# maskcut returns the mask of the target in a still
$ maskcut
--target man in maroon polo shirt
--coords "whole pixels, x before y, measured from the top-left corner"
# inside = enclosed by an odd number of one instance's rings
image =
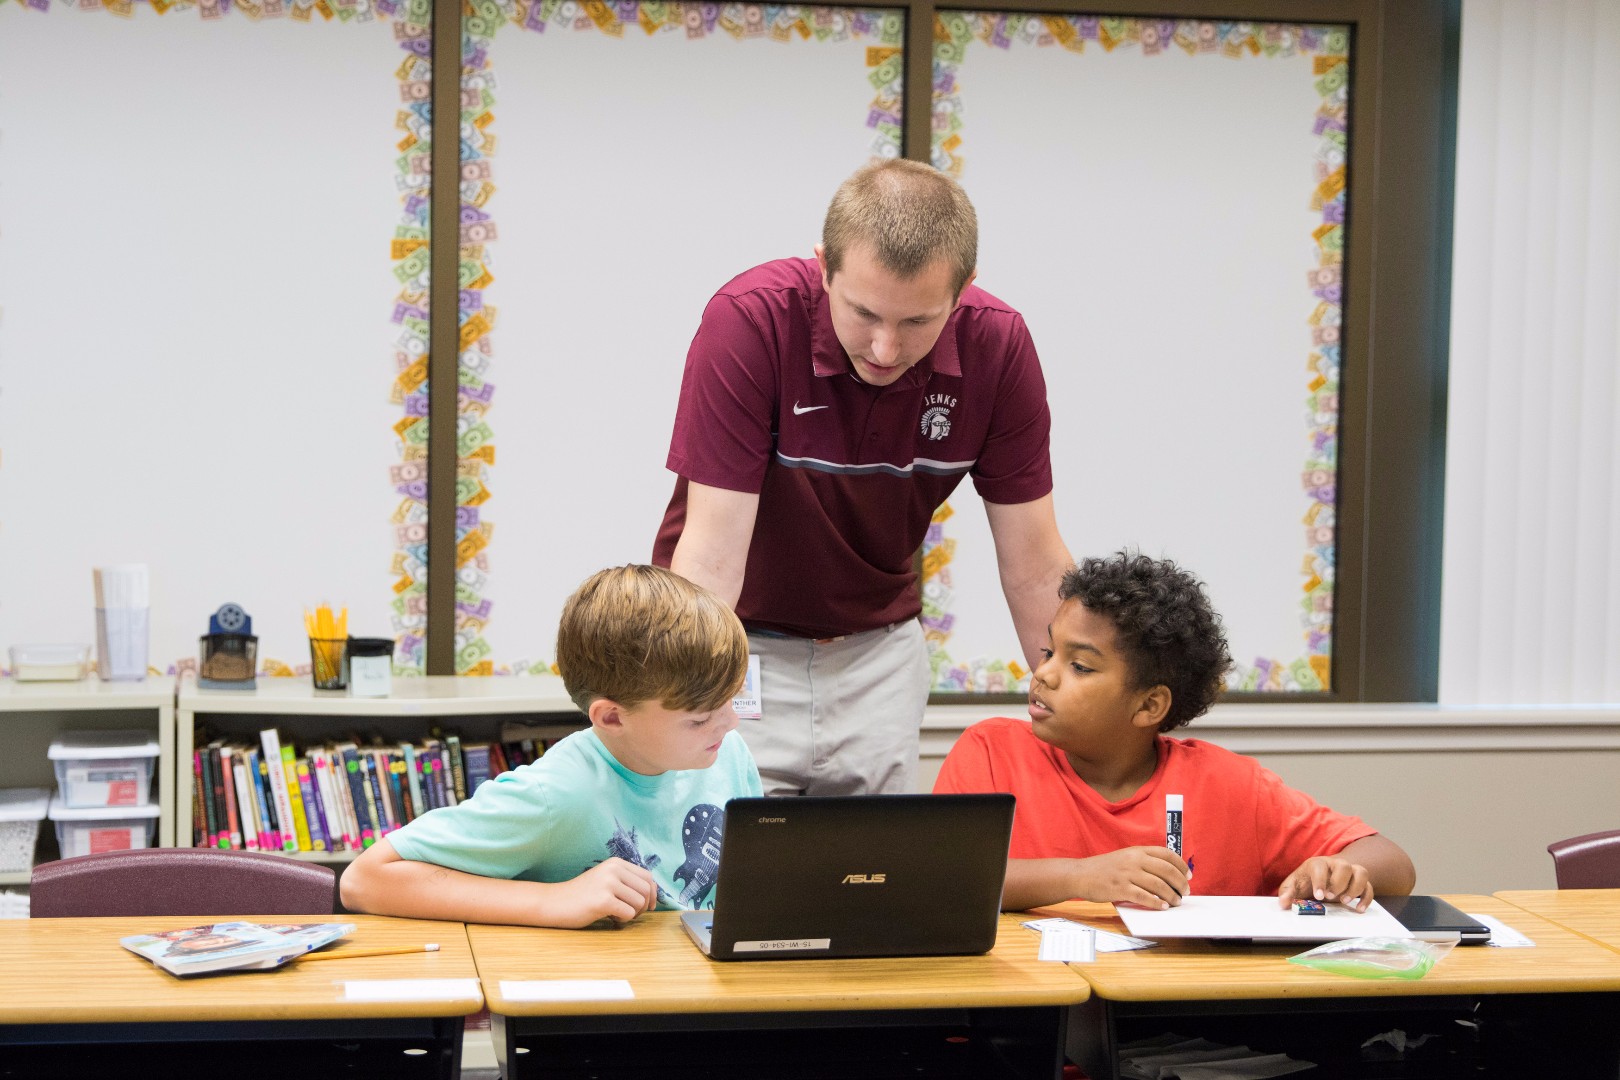
[[[986,503],[1004,596],[1031,667],[1044,643],[1061,573],[1071,562],[1054,517],[1046,390],[1033,344],[1019,313],[971,284],[976,266],[977,218],[964,192],[952,179],[921,163],[895,159],[862,168],[841,186],[829,208],[815,259],[783,259],[746,271],[711,299],[689,352],[667,465],[679,477],[655,545],[654,559],[732,602],[761,661],[762,719],[741,722],[768,794],[845,794],[912,791],[929,677],[914,559],[935,510],[967,474]]]

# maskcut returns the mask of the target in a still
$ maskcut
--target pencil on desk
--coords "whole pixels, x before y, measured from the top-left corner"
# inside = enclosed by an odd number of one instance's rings
[[[352,949],[329,952],[309,952],[294,958],[291,962],[299,962],[353,958],[409,953],[438,951],[440,947],[436,942],[419,945]]]

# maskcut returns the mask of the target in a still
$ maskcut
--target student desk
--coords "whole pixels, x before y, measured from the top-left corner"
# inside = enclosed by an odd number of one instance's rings
[[[220,920],[192,917],[0,920],[0,1074],[27,1076],[202,1076],[309,1078],[327,1075],[454,1079],[458,1071],[464,1017],[483,1008],[471,953],[462,924],[352,915],[244,917],[248,922],[346,921],[358,929],[334,948],[364,948],[439,943],[440,951],[290,964],[279,969],[176,978],[119,945],[120,937]],[[382,1000],[350,1000],[350,981],[373,980]],[[427,985],[401,980],[456,980]]]
[[[1087,985],[1066,964],[1037,960],[1038,935],[1019,926],[1022,917],[1003,915],[996,947],[984,956],[838,960],[710,961],[689,941],[675,912],[653,912],[621,927],[563,931],[469,924],[468,933],[493,1018],[496,1049],[507,1078],[548,1077],[783,1077],[1054,1077],[1060,1072],[1067,1007],[1088,997]],[[524,989],[553,991],[550,1000],[524,1000]],[[604,998],[615,986],[588,985],[603,979],[634,996]]]
[[[1620,889],[1587,890],[1502,891],[1495,894],[1497,898],[1610,948],[1620,953]]]
[[[1591,1020],[1620,1004],[1620,965],[1613,954],[1575,933],[1496,898],[1450,895],[1449,900],[1465,912],[1493,916],[1534,940],[1536,948],[1456,947],[1421,980],[1361,979],[1288,964],[1285,959],[1312,946],[1167,941],[1153,949],[1100,955],[1095,963],[1074,966],[1092,987],[1092,997],[1070,1017],[1069,1054],[1096,1080],[1115,1076],[1119,1043],[1167,1031],[1306,1058],[1325,1066],[1309,1075],[1476,1075],[1454,1061],[1402,1062],[1406,1072],[1361,1073],[1361,1044],[1368,1038],[1398,1027],[1411,1036],[1434,1032],[1432,1053],[1449,1043],[1462,1059],[1486,1063],[1501,1075],[1553,1075],[1540,1053],[1549,1045],[1572,1053],[1573,1061],[1559,1066],[1561,1075],[1616,1077],[1616,1050],[1612,1019],[1596,1023],[1609,1034],[1592,1036]],[[1038,910],[1038,915],[1062,915],[1120,933],[1127,932],[1110,905],[1075,902]]]

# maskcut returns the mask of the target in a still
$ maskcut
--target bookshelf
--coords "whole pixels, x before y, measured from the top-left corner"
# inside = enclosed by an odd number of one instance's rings
[[[377,735],[388,741],[422,739],[434,725],[458,731],[465,740],[494,740],[505,721],[557,727],[559,735],[584,727],[584,718],[564,692],[561,678],[554,676],[491,678],[432,676],[393,680],[391,695],[381,698],[354,697],[343,691],[316,691],[308,678],[260,678],[254,691],[201,690],[190,677],[181,682],[176,696],[174,753],[170,756],[174,788],[172,806],[176,843],[190,847],[193,834],[193,758],[199,726],[212,737],[258,744],[260,730],[275,726],[283,739],[302,749],[307,743]],[[286,857],[329,864],[347,863],[355,857],[354,851],[277,853]]]
[[[47,754],[50,743],[62,732],[81,730],[142,730],[154,736],[160,748],[152,788],[160,809],[155,843],[165,847],[174,845],[175,725],[174,679],[158,675],[139,682],[102,682],[93,675],[74,682],[22,682],[0,678],[0,725],[4,725],[4,754],[0,754],[0,787],[55,787],[55,769]],[[53,825],[47,820],[41,826],[35,862],[54,860],[58,855]],[[28,885],[30,872],[0,874],[0,887]]]

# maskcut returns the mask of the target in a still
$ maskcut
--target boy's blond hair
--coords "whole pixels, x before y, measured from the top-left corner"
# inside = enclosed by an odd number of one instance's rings
[[[736,694],[745,676],[748,654],[745,632],[735,614],[712,593],[661,567],[634,564],[599,571],[586,580],[567,601],[560,618],[555,659],[571,699],[584,711],[597,698],[606,698],[628,708],[653,700],[673,710],[705,712],[719,708]]]
[[[860,168],[838,188],[824,219],[822,252],[829,281],[841,268],[848,252],[857,246],[869,246],[879,264],[902,279],[911,279],[941,258],[951,265],[954,295],[959,295],[976,267],[978,225],[974,209],[964,190],[949,176],[925,164],[905,159],[890,159]]]

